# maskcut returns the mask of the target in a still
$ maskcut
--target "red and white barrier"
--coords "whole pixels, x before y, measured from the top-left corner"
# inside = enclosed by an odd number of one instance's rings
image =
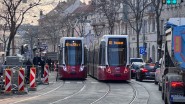
[[[25,74],[25,69],[21,67],[19,70],[18,75],[18,91],[20,92],[24,92],[24,82],[25,78],[24,80]]]
[[[36,68],[35,67],[31,67],[30,70],[30,90],[36,90]]]
[[[47,63],[44,67],[44,78],[43,83],[45,84],[49,84],[49,67]]]
[[[5,70],[5,93],[11,93],[12,91],[11,92],[12,86],[12,85],[11,81],[12,75],[11,69],[7,68]]]

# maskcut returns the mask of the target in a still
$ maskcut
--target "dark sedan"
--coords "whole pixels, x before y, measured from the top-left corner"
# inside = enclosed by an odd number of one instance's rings
[[[135,76],[136,69],[137,69],[142,65],[144,64],[141,62],[133,62],[130,68],[131,70],[131,78],[134,78]]]
[[[136,77],[135,78],[137,82],[138,80],[141,81],[144,79],[149,79],[154,80],[155,78],[155,73],[156,69],[155,64],[147,64],[140,66],[140,68],[137,68],[136,71]]]

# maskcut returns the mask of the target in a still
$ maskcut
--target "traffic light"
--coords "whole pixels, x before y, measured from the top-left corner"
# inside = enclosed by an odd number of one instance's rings
[[[171,4],[171,0],[166,0],[167,4]]]
[[[172,4],[177,4],[177,0],[172,0]]]
[[[177,0],[166,0],[167,5],[176,4],[177,4]],[[163,0],[163,1],[164,1],[165,0]]]

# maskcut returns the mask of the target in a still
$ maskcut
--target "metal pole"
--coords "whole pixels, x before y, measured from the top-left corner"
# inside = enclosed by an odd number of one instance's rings
[[[74,27],[72,27],[72,37],[74,37]]]
[[[31,44],[30,45],[31,49],[30,53],[31,55],[31,59],[33,59],[33,37],[31,35]]]

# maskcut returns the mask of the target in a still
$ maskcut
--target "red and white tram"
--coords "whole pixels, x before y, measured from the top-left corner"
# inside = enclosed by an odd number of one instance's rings
[[[60,47],[59,58],[58,73],[58,77],[61,79],[85,79],[87,76],[87,70],[85,66],[85,61],[87,60],[84,60],[86,56],[85,55],[84,39],[80,37],[64,37],[60,39]]]
[[[99,80],[130,80],[131,78],[130,74],[131,74],[129,67],[129,53],[128,36],[126,35],[105,35],[100,39],[102,40],[95,40],[89,49],[89,53],[88,60],[89,60],[88,65],[88,74],[98,79]]]

